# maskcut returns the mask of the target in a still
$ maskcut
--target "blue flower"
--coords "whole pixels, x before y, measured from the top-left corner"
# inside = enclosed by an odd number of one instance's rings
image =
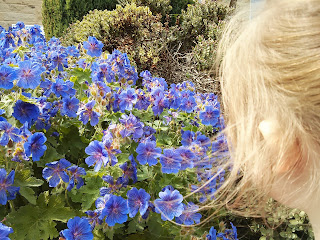
[[[18,21],[15,26],[20,29],[26,28],[25,27],[25,26],[24,22],[20,21]]]
[[[94,170],[94,171],[98,172],[103,164],[104,167],[108,162],[108,153],[105,148],[103,143],[100,142],[96,140],[92,142],[89,145],[85,150],[86,154],[91,155],[85,159],[86,164],[90,167],[90,166],[95,165]]]
[[[32,155],[32,160],[35,161],[39,161],[41,156],[43,156],[45,151],[46,151],[47,147],[47,146],[43,144],[45,143],[47,139],[43,133],[41,132],[37,132],[32,135],[28,137],[27,142],[24,143],[24,146],[25,152],[28,157]]]
[[[10,89],[14,86],[13,82],[16,78],[17,80],[17,74],[16,70],[11,67],[10,67],[6,65],[2,65],[1,67],[0,65],[0,88],[9,89]]]
[[[138,120],[131,112],[129,116],[125,115],[122,115],[122,118],[119,119],[120,123],[124,125],[124,129],[120,131],[120,133],[123,138],[127,137],[132,136],[132,138],[136,140],[142,137],[143,133],[143,123]]]
[[[20,188],[18,187],[12,186],[12,185],[14,182],[15,171],[13,170],[7,175],[7,173],[5,169],[0,169],[0,204],[2,205],[6,205],[7,201],[7,200],[11,200],[15,199],[16,195],[18,192]],[[7,195],[7,191],[8,193],[10,195]]]
[[[90,118],[90,124],[91,126],[95,126],[99,121],[100,113],[93,111],[93,108],[95,104],[95,101],[93,100],[89,102],[76,114],[80,115],[79,118],[79,120],[83,122],[84,125],[86,125]]]
[[[169,188],[164,188],[159,194],[160,199],[156,199],[154,202],[155,208],[156,213],[161,213],[161,219],[164,221],[169,220],[173,220],[174,217],[179,217],[182,213],[184,208],[182,203],[183,199],[183,197],[179,192],[178,190],[174,190]]]
[[[45,70],[40,64],[33,62],[32,63],[30,60],[27,60],[19,62],[18,77],[18,79],[17,86],[23,88],[29,88],[33,89],[40,85],[41,75]]]
[[[58,71],[63,71],[64,66],[66,69],[68,66],[67,54],[54,51],[51,56],[51,62],[52,64],[51,69],[58,67]]]
[[[181,170],[186,170],[188,168],[193,168],[194,166],[194,161],[198,159],[197,157],[192,151],[185,147],[181,146],[176,151],[180,156],[182,158],[181,165]]]
[[[141,215],[144,215],[145,214],[147,210],[149,205],[150,195],[143,189],[138,189],[134,187],[135,188],[133,188],[127,192],[128,201],[129,215],[132,219],[138,212],[139,211]]]
[[[194,97],[190,96],[186,98],[183,98],[181,102],[181,107],[180,107],[182,111],[186,111],[187,113],[191,113],[195,108],[197,105]]]
[[[129,179],[132,179],[133,183],[136,183],[137,181],[137,165],[132,154],[131,156],[130,154],[129,159],[131,161],[131,165],[129,167],[127,162],[126,162],[119,166],[122,169],[123,173],[122,178],[123,178],[125,183],[127,184],[129,181]]]
[[[158,96],[155,98],[154,105],[152,108],[153,111],[155,116],[160,115],[166,107],[167,108],[168,108],[170,103],[168,98],[160,96]]]
[[[110,94],[111,96],[111,88],[107,86],[104,82],[97,81],[95,82],[89,86],[90,92],[92,95],[104,98],[107,97],[107,99]],[[108,96],[105,95],[109,94],[108,95]]]
[[[44,179],[48,180],[49,178],[49,186],[51,187],[55,187],[59,184],[61,180],[65,182],[69,182],[69,177],[66,172],[66,168],[70,167],[71,165],[71,163],[65,159],[61,159],[58,161],[56,161],[49,163],[46,164],[47,167],[44,168],[42,174]]]
[[[182,158],[181,158],[180,154],[175,151],[177,150],[171,149],[165,149],[163,150],[163,154],[160,158],[160,162],[162,166],[162,168],[161,169],[163,173],[169,173],[167,174],[174,173],[178,173],[181,167]]]
[[[225,135],[219,135],[216,140],[212,143],[212,152],[214,153],[221,152],[219,153],[224,153],[228,151],[228,149],[226,137]]]
[[[120,177],[115,181],[113,177],[109,175],[105,176],[103,176],[102,179],[109,184],[109,187],[104,187],[100,188],[100,194],[101,196],[105,196],[107,194],[114,193],[120,190],[124,185],[124,179],[121,177]]]
[[[77,112],[79,107],[79,103],[80,101],[76,98],[75,97],[71,98],[71,99],[67,97],[68,98],[63,98],[63,108],[61,110],[61,115],[67,115],[69,117],[75,117],[77,116]]]
[[[230,223],[232,227],[232,229],[226,229],[224,233],[218,233],[217,237],[223,238],[223,240],[238,240],[237,235],[237,228],[231,223]]]
[[[37,120],[40,114],[40,110],[39,109],[36,105],[26,102],[19,100],[18,100],[13,108],[14,111],[12,115],[18,120],[19,120],[21,124],[23,124],[28,121],[28,125],[31,126],[32,126],[35,121],[36,120]]]
[[[59,78],[58,77],[54,83],[52,83],[51,89],[54,94],[58,97],[63,96],[61,97],[66,97],[68,96],[67,92],[69,89],[69,87],[63,79]]]
[[[188,130],[183,132],[181,138],[182,136],[181,144],[184,146],[190,146],[194,139],[195,135],[195,133]]]
[[[120,101],[119,106],[120,109],[123,113],[126,110],[131,111],[133,107],[133,104],[136,104],[137,100],[137,95],[134,90],[134,89],[129,88],[121,92],[121,94],[119,96]]]
[[[75,57],[79,57],[80,56],[79,51],[75,46],[70,46],[68,47],[67,48],[66,53],[71,56]]]
[[[3,240],[9,240],[11,239],[7,236],[12,233],[13,233],[13,229],[10,227],[3,225],[5,224],[0,223],[0,239]]]
[[[118,161],[117,157],[114,155],[121,153],[121,150],[117,149],[114,148],[113,143],[113,139],[111,139],[105,135],[102,140],[103,140],[103,144],[105,149],[107,152],[107,158],[111,165],[112,166],[114,166]]]
[[[150,104],[149,98],[147,97],[142,89],[138,89],[137,92],[137,103],[135,104],[135,108],[139,110],[147,110]]]
[[[11,44],[13,48],[14,47],[16,46],[15,43],[14,39],[15,37],[13,32],[9,31],[7,32],[5,31],[4,30],[0,36],[0,47],[3,48],[9,48]],[[1,35],[5,36],[4,37],[4,39],[1,38]]]
[[[83,42],[83,48],[87,50],[87,54],[92,57],[99,57],[102,53],[103,44],[102,42],[97,40],[95,37],[89,36],[88,39],[88,41]]]
[[[69,219],[67,225],[68,227],[69,228],[62,231],[61,232],[61,233],[66,240],[92,240],[94,236],[93,237],[91,225],[87,219],[78,217],[74,217],[73,219]]]
[[[27,122],[26,121],[20,129],[20,133],[19,134],[24,138],[28,138],[31,134],[30,130],[29,132],[29,127]]]
[[[4,121],[0,121],[0,130],[4,131],[0,139],[0,145],[5,146],[7,145],[10,139],[14,142],[20,142],[21,140],[21,139],[18,135],[20,134],[20,130],[18,128],[12,127],[13,126],[9,123]]]
[[[105,63],[102,63],[101,65],[100,63],[94,71],[93,70],[91,75],[93,80],[93,81],[98,82],[96,81],[104,82],[106,82],[105,81],[110,83],[115,81],[115,76],[113,71],[112,70],[110,65]]]
[[[97,210],[91,211],[93,210],[89,210],[85,212],[88,216],[87,218],[92,228],[93,230],[97,224],[100,225],[101,225],[103,221],[99,219],[100,213],[100,211],[96,209]]]
[[[102,220],[106,216],[105,221],[109,226],[113,226],[117,223],[121,224],[127,221],[128,216],[127,215],[129,211],[126,200],[119,196],[111,195],[111,196],[106,203],[103,209],[99,218]]]
[[[211,227],[209,233],[206,237],[206,240],[217,240],[217,232],[214,227]]]
[[[137,158],[140,164],[144,164],[148,163],[150,167],[151,166],[157,164],[157,157],[158,159],[161,155],[161,151],[162,152],[161,148],[156,148],[156,142],[154,141],[147,141],[144,143],[140,143],[137,148],[136,151],[138,153]]]
[[[183,204],[184,208],[184,210],[182,214],[178,217],[176,217],[176,222],[180,224],[191,225],[195,224],[199,224],[202,216],[200,213],[197,213],[198,209],[199,211],[199,206],[198,206],[191,202],[189,202],[188,205]]]
[[[99,213],[99,215],[100,215],[105,206],[107,202],[110,198],[113,195],[109,194],[107,194],[103,196],[98,198],[97,199],[95,202],[96,209]]]
[[[218,123],[220,114],[220,112],[218,108],[214,108],[214,107],[210,105],[211,106],[205,106],[205,111],[201,111],[199,115],[199,117],[201,120],[202,124],[206,125],[210,125],[214,126]]]
[[[66,190],[71,191],[75,184],[76,181],[77,183],[77,184],[76,188],[78,189],[84,185],[84,181],[82,177],[79,177],[87,174],[84,168],[76,166],[72,166],[67,169],[71,175],[69,183]]]

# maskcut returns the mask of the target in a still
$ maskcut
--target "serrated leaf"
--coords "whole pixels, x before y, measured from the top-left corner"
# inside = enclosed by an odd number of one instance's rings
[[[14,230],[12,239],[17,239],[21,240],[26,239],[52,239],[59,236],[59,234],[55,227],[56,223],[55,221],[67,222],[67,220],[75,216],[75,212],[68,207],[65,207],[64,199],[60,196],[50,196],[48,192],[45,192],[41,194],[36,202],[37,205],[31,205],[31,204],[21,207],[16,211],[9,214],[6,221],[10,223],[10,225]]]

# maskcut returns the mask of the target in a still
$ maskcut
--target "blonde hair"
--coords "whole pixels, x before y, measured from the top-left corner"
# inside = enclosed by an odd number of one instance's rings
[[[232,170],[229,177],[221,188],[220,197],[227,197],[227,207],[245,215],[259,216],[264,207],[276,176],[280,172],[289,173],[284,176],[288,181],[304,170],[305,166],[310,166],[310,171],[307,183],[303,187],[308,189],[307,193],[311,196],[314,191],[319,191],[319,182],[320,176],[317,170],[318,163],[310,160],[315,159],[320,160],[319,148],[320,144],[320,0],[283,0],[273,1],[269,0],[259,14],[250,20],[249,15],[239,13],[230,20],[220,44],[218,56],[223,103],[225,113],[226,125],[225,133],[227,138],[232,166]],[[259,129],[259,124],[268,118],[277,123],[278,138],[277,142],[271,143],[263,137]],[[296,149],[293,154],[301,156],[288,157],[292,151],[294,145]]]

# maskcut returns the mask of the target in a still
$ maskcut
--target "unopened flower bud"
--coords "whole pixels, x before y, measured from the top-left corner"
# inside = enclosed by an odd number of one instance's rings
[[[112,93],[110,92],[106,94],[106,98],[109,99],[111,97]]]
[[[101,102],[101,103],[102,106],[106,106],[107,104],[107,102],[104,98]]]

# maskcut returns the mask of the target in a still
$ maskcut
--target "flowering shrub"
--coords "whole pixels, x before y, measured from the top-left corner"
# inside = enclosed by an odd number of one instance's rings
[[[223,181],[224,171],[211,180],[214,173],[210,170],[220,156],[212,156],[212,152],[225,144],[223,139],[212,142],[210,138],[222,128],[223,122],[220,116],[220,107],[216,96],[212,94],[198,94],[190,81],[168,87],[165,79],[154,77],[147,70],[138,74],[125,53],[115,50],[109,55],[102,53],[103,43],[92,37],[77,47],[63,47],[55,37],[46,42],[37,25],[28,30],[19,22],[15,28],[1,29],[0,42],[0,89],[1,93],[0,108],[0,140],[1,146],[0,193],[1,215],[4,220],[3,235],[9,235],[13,239],[53,239],[60,235],[60,239],[102,239],[123,236],[156,235],[159,239],[164,236],[188,238],[190,234],[205,238],[210,227],[200,228],[186,228],[207,218],[200,213],[198,204],[214,198],[214,192]],[[210,187],[197,190],[203,180],[211,179]],[[184,200],[186,194],[199,191]],[[182,228],[174,223],[186,225]]]

